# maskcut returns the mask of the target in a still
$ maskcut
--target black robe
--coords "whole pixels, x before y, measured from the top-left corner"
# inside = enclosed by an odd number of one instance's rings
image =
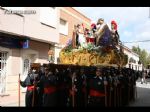
[[[25,104],[27,107],[36,106],[38,105],[38,95],[36,87],[35,89],[31,90],[29,90],[27,89],[25,97]],[[35,78],[37,80],[35,77],[37,77],[37,74],[31,73],[33,74],[28,74],[28,75],[24,81],[20,81],[20,85],[23,87],[27,87],[28,89],[28,86],[34,86],[33,82]],[[34,97],[33,99],[33,95],[34,93]]]
[[[57,77],[56,76],[52,74],[52,75],[45,76],[45,75],[41,77],[39,84],[39,85],[45,89],[46,88],[50,87],[50,86],[55,88],[56,90],[57,86]],[[49,93],[45,93],[44,91],[43,96],[43,106],[48,106],[52,107],[57,106],[57,102],[58,104],[57,99],[57,90],[53,91],[55,92]]]
[[[95,76],[92,80],[91,78],[90,85],[90,90],[94,90],[102,93],[105,94],[104,79],[104,77],[99,77]],[[100,106],[104,107],[105,105],[105,97],[93,96],[90,95],[89,103],[89,107],[90,106],[94,107],[92,106],[96,107],[95,106],[97,107]]]

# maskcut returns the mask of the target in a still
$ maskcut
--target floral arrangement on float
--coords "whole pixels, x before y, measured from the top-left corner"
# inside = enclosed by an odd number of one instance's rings
[[[111,65],[124,66],[127,64],[128,60],[128,56],[123,53],[123,50],[116,47],[117,46],[119,45],[119,42],[118,44],[114,38],[118,38],[117,37],[112,37],[112,35],[114,36],[114,34],[112,34],[110,29],[110,33],[109,30],[109,29],[106,25],[104,28],[102,32],[104,34],[99,34],[99,30],[97,29],[95,29],[95,26],[93,27],[93,23],[92,26],[95,30],[91,29],[92,30],[90,34],[88,33],[90,32],[84,32],[83,36],[78,30],[74,30],[77,32],[76,35],[74,37],[68,39],[68,40],[65,47],[61,50],[60,55],[60,62],[63,64],[70,64],[88,66],[107,65]],[[105,32],[107,37],[100,37],[101,35],[105,35],[104,31]],[[116,24],[113,20],[112,25],[115,24],[115,26],[117,25]],[[78,40],[76,38],[76,36],[81,39]],[[88,37],[90,36],[92,36],[92,38]],[[114,26],[115,30],[116,30],[116,27],[115,28]],[[88,38],[88,41],[86,41],[87,39]],[[77,43],[76,45],[77,42],[78,41],[78,45]],[[100,21],[99,19],[98,22]],[[111,40],[112,38],[112,41],[110,41]],[[79,24],[78,26],[80,26]],[[113,26],[111,27],[113,28]],[[80,29],[79,31],[81,31]],[[86,31],[88,31],[87,29]],[[114,31],[112,32],[114,33]],[[109,44],[109,40],[110,42]],[[114,44],[112,43],[116,43]],[[108,37],[110,38],[107,38]],[[94,40],[96,41],[93,41]],[[117,45],[116,44],[117,43]]]

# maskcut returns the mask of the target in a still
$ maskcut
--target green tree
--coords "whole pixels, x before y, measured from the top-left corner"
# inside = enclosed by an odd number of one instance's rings
[[[139,46],[135,47],[137,46],[133,46],[132,48],[133,49],[131,50],[139,55],[139,58],[144,67],[146,67],[149,63],[150,65],[150,54],[148,54],[148,53],[145,49],[141,49]]]
[[[134,46],[132,47],[132,51],[138,54],[139,56],[141,52],[141,48],[140,50],[139,45],[138,47]]]
[[[147,58],[147,64],[146,62],[147,65],[150,64],[150,53]]]
[[[145,68],[147,64],[147,56],[148,56],[146,51],[145,50],[141,50],[140,59],[144,66]]]

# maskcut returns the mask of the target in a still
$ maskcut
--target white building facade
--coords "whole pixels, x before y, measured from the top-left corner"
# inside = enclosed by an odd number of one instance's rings
[[[30,63],[41,63],[41,64],[49,62],[48,57],[48,53],[49,49],[52,49],[55,53],[55,44],[59,44],[59,8],[55,7],[0,7],[0,95],[8,93],[15,93],[18,88],[17,86],[18,84],[18,75],[21,74],[21,78],[22,80],[25,78],[30,67]],[[24,12],[26,11],[30,12],[27,14]]]
[[[128,62],[126,66],[128,68],[133,68],[131,69],[142,71],[142,64],[139,63],[139,55],[133,52],[132,50],[125,46],[123,46],[124,52],[127,56],[128,54]]]

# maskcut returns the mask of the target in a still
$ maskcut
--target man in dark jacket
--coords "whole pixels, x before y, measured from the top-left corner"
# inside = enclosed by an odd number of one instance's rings
[[[44,88],[43,99],[43,106],[48,106],[52,107],[57,106],[57,78],[52,69],[53,68],[49,69],[51,68],[46,68],[45,71],[45,75],[41,77],[40,82],[37,84]]]
[[[96,76],[94,77],[93,78],[90,82],[90,102],[89,100],[90,105],[88,106],[100,106],[104,107],[105,105],[105,99],[106,95],[105,90],[106,92],[105,88],[106,90],[105,86],[107,85],[107,80],[106,82],[105,77],[102,76],[102,69],[101,68],[97,68],[96,71]]]
[[[77,71],[77,74],[76,79],[77,79],[74,84],[75,84],[77,90],[76,93],[76,106],[79,107],[87,106],[87,101],[88,97],[87,90],[87,78],[84,72],[84,70],[82,67],[78,73]]]

